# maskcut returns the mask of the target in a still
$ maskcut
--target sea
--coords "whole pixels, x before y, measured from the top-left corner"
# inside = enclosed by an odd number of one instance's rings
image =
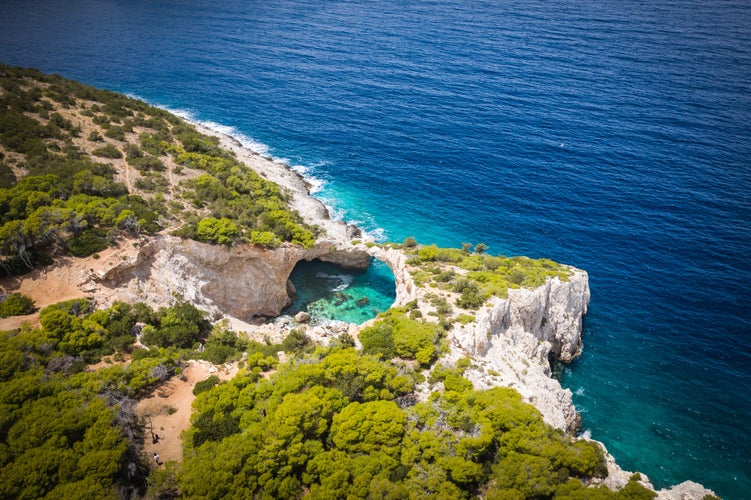
[[[687,480],[698,481],[728,499],[751,498],[751,3],[746,0],[344,0],[224,0],[220,2],[200,0],[0,0],[0,62],[42,70],[135,96],[232,133],[251,148],[274,157],[305,174],[335,216],[355,223],[381,241],[397,241],[413,235],[419,242],[458,247],[463,243],[485,243],[493,254],[546,257],[587,270],[593,297],[584,324],[582,356],[561,371],[561,383],[572,390],[587,435],[604,443],[624,469],[645,473],[658,488]],[[336,276],[337,270],[313,269],[308,273]],[[340,278],[330,288],[343,287],[350,278]]]

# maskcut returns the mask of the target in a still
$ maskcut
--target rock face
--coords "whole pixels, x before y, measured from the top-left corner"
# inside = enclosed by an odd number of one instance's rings
[[[177,296],[218,317],[225,314],[247,321],[257,316],[276,317],[290,304],[288,278],[296,264],[302,260],[320,259],[349,268],[364,269],[369,265],[370,255],[353,247],[342,249],[333,248],[330,242],[324,241],[308,249],[287,245],[276,249],[268,249],[247,244],[228,247],[164,236],[152,239],[143,246],[135,259],[121,263],[98,278],[100,285],[117,290],[118,298],[136,300],[155,306],[166,305]]]
[[[456,358],[467,355],[479,362],[480,369],[471,371],[468,375],[476,386],[489,387],[500,384],[517,389],[524,398],[539,409],[547,423],[570,432],[576,429],[580,420],[572,402],[570,390],[562,388],[559,382],[551,377],[550,358],[568,363],[581,352],[582,317],[586,313],[590,295],[587,272],[572,268],[573,273],[567,282],[556,278],[548,279],[545,284],[533,290],[523,289],[509,290],[507,299],[492,298],[490,304],[476,313],[476,320],[468,325],[455,327],[452,344]]]
[[[700,500],[706,497],[716,497],[716,495],[713,491],[706,488],[701,484],[691,481],[686,481],[667,489],[662,489],[657,492],[657,500]]]
[[[365,250],[373,257],[386,263],[390,268],[395,277],[396,298],[393,307],[400,307],[405,305],[409,302],[416,299],[418,290],[411,276],[407,270],[406,257],[402,251],[387,247],[374,246],[370,248],[363,245],[359,247]]]

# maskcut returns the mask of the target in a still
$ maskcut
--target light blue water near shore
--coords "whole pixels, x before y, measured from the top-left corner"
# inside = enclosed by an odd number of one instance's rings
[[[347,270],[333,264],[316,260],[299,262],[289,277],[296,289],[296,294],[293,304],[283,314],[294,315],[302,310],[311,314],[312,324],[325,324],[333,320],[361,324],[375,317],[379,313],[388,310],[395,301],[394,274],[385,263],[376,260],[364,271]]]
[[[153,103],[191,112],[195,118],[227,125],[323,182],[320,195],[344,217],[393,241],[415,234],[421,241],[457,246],[464,241],[487,243],[493,253],[545,256],[588,270],[593,297],[584,330],[584,355],[563,374],[563,384],[572,389],[586,429],[605,443],[624,468],[645,472],[658,487],[688,479],[700,481],[727,498],[746,498],[751,490],[751,325],[749,320],[751,233],[751,4],[742,0],[570,1],[336,1],[280,0],[276,2],[206,1],[157,2],[100,0],[26,2],[0,1],[0,61],[55,72],[91,84],[143,97]]]

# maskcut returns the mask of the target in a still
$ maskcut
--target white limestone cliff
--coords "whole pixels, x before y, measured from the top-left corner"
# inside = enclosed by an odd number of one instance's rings
[[[507,299],[491,298],[489,304],[475,314],[476,320],[466,325],[456,325],[452,333],[452,349],[456,358],[467,355],[476,361],[477,368],[469,370],[467,375],[477,387],[483,388],[500,385],[511,387],[519,391],[525,400],[535,405],[541,412],[545,421],[558,428],[571,432],[578,428],[579,418],[573,404],[570,390],[562,388],[559,382],[551,377],[550,357],[568,363],[581,352],[582,317],[586,313],[590,295],[586,272],[572,268],[572,274],[566,282],[557,277],[548,279],[545,284],[535,289],[509,289]]]

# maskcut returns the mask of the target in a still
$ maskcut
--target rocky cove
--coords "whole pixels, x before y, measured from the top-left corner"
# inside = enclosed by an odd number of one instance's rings
[[[586,272],[547,261],[532,269],[531,277],[493,274],[502,261],[515,264],[526,258],[484,257],[484,250],[452,249],[459,260],[436,258],[437,246],[380,244],[354,226],[331,219],[325,206],[310,195],[307,181],[285,165],[246,150],[233,138],[221,135],[220,142],[257,173],[281,187],[282,198],[312,226],[311,239],[297,240],[298,244],[252,244],[252,228],[246,228],[233,246],[216,239],[214,244],[200,242],[183,232],[184,238],[168,235],[175,227],[168,217],[155,221],[150,236],[136,236],[141,224],[129,224],[130,233],[112,233],[108,248],[84,258],[63,257],[53,266],[32,270],[26,278],[8,281],[8,288],[22,292],[32,289],[40,307],[86,296],[94,307],[110,306],[117,301],[141,302],[153,307],[196,307],[207,313],[212,321],[226,320],[232,327],[223,333],[259,340],[285,341],[292,329],[323,344],[345,332],[367,353],[391,359],[397,355],[367,350],[366,341],[369,322],[331,325],[308,324],[306,319],[280,316],[296,292],[290,278],[300,264],[319,261],[349,269],[366,269],[375,258],[389,267],[393,276],[395,314],[409,315],[408,336],[425,327],[433,331],[428,357],[418,357],[416,350],[400,352],[396,365],[415,372],[410,400],[430,404],[431,398],[501,387],[515,389],[507,392],[536,406],[546,424],[574,436],[580,421],[570,395],[552,376],[551,362],[571,362],[581,351],[582,320],[589,304],[589,287]],[[589,479],[589,484],[603,483],[614,489],[636,479],[607,456],[608,476],[604,479]],[[173,194],[198,172],[182,170],[168,157],[165,177]],[[699,498],[710,492],[686,482],[677,489],[659,493],[664,497]],[[463,383],[459,391],[444,378],[432,377],[439,367],[444,370],[462,367]],[[130,192],[133,188],[132,169],[118,160],[112,165]],[[479,278],[499,280],[494,291],[479,293]],[[468,285],[475,285],[475,301],[465,302],[464,291],[473,289]],[[17,328],[25,318],[3,323],[2,328]],[[190,203],[197,208],[204,207],[197,190]],[[28,320],[44,323],[45,310]],[[154,197],[155,204],[179,202]],[[462,261],[474,259],[476,267],[465,267]],[[257,196],[272,197],[277,187]],[[135,322],[126,333],[136,336]],[[147,350],[158,344],[146,339]],[[637,479],[651,488],[646,477]],[[191,325],[177,327],[180,334]],[[138,356],[154,354],[141,351]]]
[[[273,321],[290,303],[293,292],[288,276],[299,262],[317,259],[349,269],[365,269],[374,258],[385,262],[394,273],[396,296],[393,306],[401,306],[414,301],[427,313],[430,308],[425,296],[432,292],[415,284],[407,257],[402,249],[373,244],[371,238],[345,222],[331,219],[325,206],[309,194],[305,179],[285,165],[247,150],[233,137],[219,135],[221,143],[263,176],[283,186],[292,196],[291,204],[307,221],[324,229],[316,244],[308,249],[287,244],[273,250],[242,243],[231,248],[163,235],[143,240],[137,249],[115,265],[91,274],[81,288],[109,303],[115,300],[141,301],[153,306],[166,305],[179,297],[208,312],[214,320],[228,318],[235,329],[279,339],[292,327],[293,320]],[[547,423],[569,433],[576,433],[580,420],[572,401],[572,393],[552,377],[551,360],[569,363],[582,351],[582,323],[590,298],[587,272],[570,267],[571,274],[568,280],[551,278],[538,288],[510,290],[506,299],[494,297],[476,313],[473,322],[456,326],[448,335],[450,351],[445,357],[452,362],[469,355],[473,363],[465,374],[479,390],[501,385],[513,388],[538,409]],[[688,480],[672,488],[658,491],[658,499],[699,499],[713,492]],[[299,324],[312,339],[325,342],[336,333],[347,332],[355,336],[364,325],[338,325],[332,328]],[[609,475],[602,483],[614,489],[623,487],[633,474],[618,467],[613,457],[606,453]],[[214,131],[195,123],[202,133],[217,135]],[[641,474],[641,483],[652,489],[647,477]]]

